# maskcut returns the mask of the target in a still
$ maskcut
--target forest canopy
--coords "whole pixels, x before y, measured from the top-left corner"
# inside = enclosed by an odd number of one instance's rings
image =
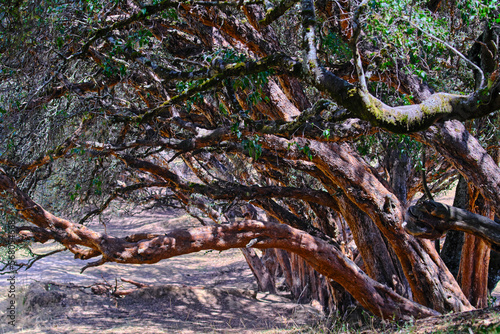
[[[93,259],[83,270],[110,262],[146,264],[201,250],[240,248],[263,291],[276,291],[276,276],[284,276],[287,288],[298,301],[318,299],[326,310],[341,312],[354,303],[385,319],[411,319],[487,306],[488,290],[499,279],[500,261],[495,262],[500,236],[495,210],[500,204],[500,117],[500,89],[499,60],[500,12],[497,1],[286,0],[198,1],[16,1],[0,3],[0,191],[3,246],[29,247],[31,243],[53,240],[80,259]],[[200,227],[154,234],[147,231],[121,238],[92,230],[85,225],[105,214],[115,214],[123,207],[147,210],[172,207],[182,208],[200,221]],[[439,194],[456,187],[454,206],[434,201]],[[4,258],[4,273],[10,263]]]

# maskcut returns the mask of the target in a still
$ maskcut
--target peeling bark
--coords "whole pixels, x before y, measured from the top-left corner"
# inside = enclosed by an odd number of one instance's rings
[[[476,307],[480,308],[487,307],[488,303],[488,277],[490,257],[490,248],[487,242],[480,238],[467,233],[462,250],[458,280],[464,293],[472,304]],[[495,215],[489,204],[485,202],[483,196],[471,196],[476,199],[472,206],[473,210],[480,214],[489,218],[493,219]]]
[[[441,257],[456,279],[458,274],[460,263],[461,252],[464,241],[464,233],[460,231],[447,231],[446,238],[442,248]],[[464,178],[460,176],[456,190],[453,206],[463,209],[466,209],[468,204],[468,190],[467,183]]]
[[[461,254],[460,268],[457,280],[459,281],[462,290],[471,303],[473,305],[478,308],[483,308],[488,306],[488,271],[490,256],[490,248],[487,242],[480,238],[470,234],[466,234],[463,248]]]
[[[500,206],[500,167],[496,164],[494,160],[474,137],[467,131],[462,123],[455,120],[434,125],[424,132],[414,134],[416,139],[432,146],[450,162],[465,178],[469,183],[477,186],[479,191],[485,199],[492,202],[494,206]]]
[[[241,251],[246,261],[253,273],[256,278],[258,284],[259,290],[265,292],[276,293],[274,275],[264,266],[259,257],[252,248],[241,248]]]

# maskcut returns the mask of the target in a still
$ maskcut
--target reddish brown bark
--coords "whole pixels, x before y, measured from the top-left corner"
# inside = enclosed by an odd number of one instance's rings
[[[217,28],[245,45],[252,51],[259,55],[264,56],[272,54],[281,51],[279,46],[275,39],[274,32],[266,30],[261,32],[256,30],[258,20],[263,17],[258,6],[245,6],[244,9],[250,23],[243,23],[236,20],[232,20],[223,13],[217,9],[211,9],[195,8],[186,6],[185,9],[191,15],[204,24],[208,26]],[[282,119],[288,119],[297,115],[296,108],[303,110],[311,105],[310,104],[303,90],[299,81],[295,78],[284,75],[277,76],[282,88],[274,89],[275,100],[273,100],[276,106],[285,117]]]
[[[344,196],[338,196],[340,209],[343,217],[344,217],[350,228],[359,251],[361,255],[368,274],[377,281],[390,287],[403,296],[408,296],[408,283],[402,272],[398,261],[391,258],[389,246],[380,231],[369,217]]]
[[[349,199],[359,208],[367,213],[390,243],[399,259],[411,288],[415,300],[422,304],[442,312],[468,310],[472,308],[455,280],[439,256],[431,243],[427,240],[419,240],[405,232],[402,226],[403,221],[404,209],[397,197],[389,190],[389,186],[376,177],[371,168],[346,145],[330,144],[314,142],[309,143],[297,139],[298,145],[303,146],[308,145],[312,155],[312,161],[325,175],[332,182],[341,188]],[[288,158],[299,159],[303,157],[302,152],[298,149],[291,149],[287,140],[267,135],[265,143],[271,150],[278,150]]]
[[[256,248],[279,248],[291,251],[301,256],[320,273],[336,281],[352,294],[363,306],[375,314],[387,319],[404,319],[419,318],[437,314],[437,312],[403,298],[387,287],[375,281],[364,273],[338,249],[331,245],[306,233],[283,224],[265,223],[249,220],[227,225],[208,226],[186,230],[174,230],[162,236],[130,242],[139,238],[133,236],[126,238],[117,238],[95,232],[85,227],[55,216],[46,211],[18,189],[16,185],[2,172],[0,176],[0,187],[2,197],[12,203],[28,221],[46,230],[47,234],[79,256],[86,258],[78,245],[90,248],[93,257],[101,253],[102,257],[98,262],[87,265],[87,267],[99,265],[108,262],[131,263],[155,263],[163,259],[208,249],[221,250],[245,247],[251,243]]]
[[[494,160],[474,137],[469,133],[461,122],[455,120],[434,125],[424,132],[414,134],[415,138],[433,147],[449,161],[465,178],[469,184],[477,185],[481,185],[478,190],[487,201],[491,201],[494,206],[500,206],[500,167],[496,164]]]
[[[106,88],[110,88],[118,84],[120,80],[117,78],[112,78],[110,81],[102,84],[99,84],[95,81],[79,83],[75,83],[65,82],[64,85],[53,88],[46,91],[44,95],[30,101],[25,107],[27,109],[33,109],[46,104],[55,99],[59,98],[68,93],[74,93],[80,95],[90,92],[97,92]]]
[[[481,195],[496,206],[500,203],[500,169],[494,160],[474,137],[468,133],[463,124],[457,121],[448,121],[443,124],[439,124],[432,127],[423,134],[417,134],[417,138],[434,146],[445,158],[449,160],[466,179],[471,184],[482,185],[478,189]],[[487,284],[489,257],[490,251],[488,243],[474,236],[468,235],[465,240],[460,264],[459,279],[462,289],[473,305],[480,307],[487,305]],[[484,212],[486,217],[494,217],[491,212]]]
[[[464,233],[460,231],[448,231],[440,255],[454,276],[457,278],[460,264],[461,252],[464,241]],[[467,209],[469,201],[468,198],[468,188],[466,180],[460,175],[455,193],[455,197],[453,202],[453,206],[458,208]]]
[[[322,204],[331,208],[342,216],[348,224],[357,247],[362,257],[368,275],[379,282],[388,286],[398,293],[404,296],[409,295],[409,287],[399,262],[397,258],[393,258],[393,253],[387,241],[368,215],[357,207],[343,192],[339,192],[337,188],[332,186],[331,182],[320,170],[310,163],[298,161],[294,163],[294,167],[303,170],[323,182],[323,186],[332,193],[335,193],[331,201],[326,201]]]
[[[260,291],[275,293],[276,292],[275,285],[274,275],[264,266],[259,257],[252,248],[242,248],[241,251],[246,261],[254,275],[257,281],[258,286]]]
[[[482,239],[473,235],[467,234],[465,236],[465,241],[462,249],[459,273],[457,279],[460,283],[462,290],[471,303],[473,305],[478,308],[483,308],[488,306],[488,271],[490,255],[490,246]]]
[[[490,255],[490,247],[488,242],[477,236],[466,234],[464,244],[462,249],[458,280],[465,295],[474,306],[480,308],[487,307],[488,303],[488,275]],[[494,211],[490,210],[489,204],[480,196],[478,197],[476,191],[476,196],[470,196],[470,198],[476,198],[475,203],[471,206],[472,210],[490,219],[494,219]]]

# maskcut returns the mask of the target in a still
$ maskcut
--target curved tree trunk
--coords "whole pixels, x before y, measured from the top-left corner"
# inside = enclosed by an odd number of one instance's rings
[[[296,161],[294,167],[308,173],[321,181],[323,185],[330,193],[335,194],[333,197],[336,201],[329,201],[328,206],[341,215],[349,226],[355,243],[362,257],[365,269],[369,276],[381,283],[386,285],[398,293],[406,297],[411,295],[411,290],[402,270],[401,265],[389,244],[371,218],[354,204],[347,196],[331,183],[327,176],[314,165],[300,161]]]
[[[401,266],[397,258],[395,260],[391,255],[391,247],[372,220],[369,216],[358,208],[345,196],[337,196],[341,213],[350,227],[355,242],[363,260],[366,270],[369,276],[381,283],[386,285],[405,297],[411,295],[408,283],[402,271]]]
[[[488,271],[490,256],[490,246],[482,239],[473,235],[467,234],[465,237],[465,241],[463,246],[459,272],[458,276],[458,280],[464,293],[474,307],[482,308],[488,306],[487,300],[488,294]]]
[[[500,206],[500,168],[494,160],[474,137],[469,133],[461,122],[455,121],[447,121],[443,123],[434,125],[425,132],[413,134],[416,139],[434,147],[441,155],[449,161],[470,184],[481,185],[478,189],[481,194],[486,200],[491,202],[495,206]]]
[[[274,273],[270,272],[268,268],[262,263],[261,259],[252,248],[241,248],[241,251],[247,263],[255,277],[257,282],[259,291],[265,292],[276,293]]]
[[[298,161],[295,167],[304,171],[312,175],[322,181],[323,185],[330,193],[334,193],[336,201],[330,202],[330,207],[341,215],[349,226],[355,243],[362,257],[365,269],[369,276],[381,283],[386,285],[401,295],[406,297],[411,295],[411,291],[408,282],[405,277],[400,263],[389,244],[371,218],[364,212],[357,207],[345,194],[334,187],[324,173],[316,167],[309,164]]]

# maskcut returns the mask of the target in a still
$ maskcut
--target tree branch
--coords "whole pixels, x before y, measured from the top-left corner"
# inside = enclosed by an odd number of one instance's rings
[[[265,17],[265,18],[259,21],[259,25],[263,27],[267,26],[276,20],[284,14],[300,0],[282,0],[278,5],[271,9],[267,10]]]
[[[433,201],[425,201],[420,204],[410,207],[406,214],[404,227],[407,232],[418,237],[432,239],[441,237],[446,231],[451,230],[461,231],[472,234],[485,240],[492,245],[497,245],[496,249],[500,249],[500,224],[484,216],[470,212],[466,210],[441,203]]]
[[[234,248],[243,248],[257,238],[252,247],[263,249],[270,248],[281,248],[298,254],[311,264],[317,271],[342,285],[366,308],[375,314],[387,319],[407,319],[425,317],[439,313],[403,298],[387,287],[373,280],[362,271],[338,249],[325,241],[316,238],[303,231],[298,230],[284,224],[266,223],[249,220],[227,225],[216,225],[184,230],[180,229],[149,239],[139,238],[132,236],[128,238],[117,238],[95,232],[85,227],[55,216],[46,211],[19,190],[13,181],[0,169],[0,194],[21,211],[27,220],[40,227],[48,229],[55,240],[64,245],[73,252],[78,252],[79,245],[92,248],[87,252],[103,254],[100,260],[88,264],[82,268],[82,272],[88,268],[101,265],[107,262],[130,263],[156,263],[164,259],[208,249],[223,250]],[[134,243],[129,240],[139,240]]]
[[[0,159],[0,163],[7,166],[19,168],[28,171],[32,171],[57,159],[64,157],[69,151],[75,147],[75,143],[77,139],[86,129],[87,125],[92,121],[93,117],[92,115],[88,115],[83,118],[79,126],[72,135],[64,140],[64,142],[55,148],[46,152],[46,153],[38,158],[34,161],[28,164],[21,164],[12,162],[4,159]]]
[[[116,22],[111,25],[93,32],[90,38],[82,47],[79,53],[74,54],[71,58],[83,55],[87,52],[91,44],[95,42],[98,39],[105,36],[112,31],[118,29],[125,27],[133,23],[144,19],[150,16],[160,12],[168,8],[177,8],[183,5],[219,6],[225,7],[230,6],[234,6],[239,7],[243,5],[262,4],[263,2],[258,0],[256,1],[241,1],[237,2],[227,1],[217,1],[213,2],[211,1],[175,1],[165,0],[155,4],[142,6],[140,10],[126,19]]]
[[[469,133],[461,122],[454,120],[432,126],[427,131],[413,134],[413,137],[425,144],[432,146],[462,174],[470,184],[480,185],[478,188],[485,199],[492,202],[494,206],[500,206],[500,168],[493,159],[476,139]]]
[[[368,93],[368,89],[366,79],[364,72],[363,67],[361,56],[357,45],[359,38],[362,29],[359,21],[360,17],[363,13],[367,6],[368,0],[364,0],[358,7],[355,12],[352,19],[353,34],[349,43],[351,47],[354,57],[354,62],[361,90]]]
[[[164,187],[168,185],[163,182],[149,182],[147,183],[139,183],[127,186],[121,188],[117,188],[113,191],[108,199],[98,208],[89,212],[83,217],[79,220],[78,224],[82,224],[90,218],[96,215],[100,214],[107,209],[111,202],[119,196],[125,193],[134,191],[139,189],[151,187]]]

